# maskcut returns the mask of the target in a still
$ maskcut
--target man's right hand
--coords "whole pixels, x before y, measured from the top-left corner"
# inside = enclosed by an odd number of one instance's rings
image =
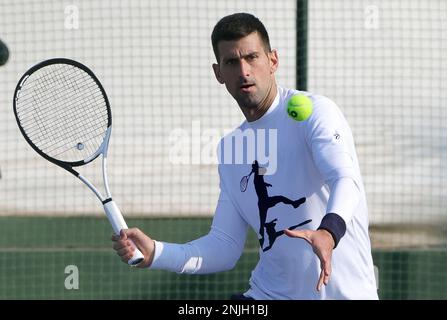
[[[123,262],[127,263],[133,255],[135,250],[134,246],[129,239],[137,246],[144,256],[144,260],[136,266],[140,268],[145,268],[149,267],[152,263],[155,251],[155,244],[154,240],[149,237],[137,228],[132,228],[130,229],[122,229],[119,235],[112,234],[113,248],[117,253],[120,257]]]

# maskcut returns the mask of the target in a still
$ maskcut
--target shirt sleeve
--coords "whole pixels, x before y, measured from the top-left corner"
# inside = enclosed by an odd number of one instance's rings
[[[350,221],[359,203],[360,197],[360,190],[351,178],[342,178],[334,181],[330,185],[330,195],[327,208],[327,214],[324,216],[318,229],[324,229],[331,233],[334,240],[334,249],[346,232],[346,222]]]
[[[349,222],[355,212],[355,210],[358,206],[360,199],[360,191],[358,187],[352,179],[348,178],[341,178],[333,182],[330,186],[330,195],[327,208],[327,213],[335,213],[342,217],[345,222]]]
[[[313,112],[306,125],[306,141],[311,151],[314,162],[319,172],[330,189],[330,197],[328,202],[327,213],[335,213],[341,217],[346,224],[351,220],[360,198],[360,179],[358,167],[356,160],[354,142],[351,131],[348,124],[337,105],[329,99],[320,95],[312,99],[314,104]]]
[[[178,244],[156,241],[156,245],[154,260],[150,268],[153,269],[163,269],[179,273],[198,274],[204,274],[230,270],[235,266],[243,251],[247,234],[248,224],[241,217],[229,198],[225,190],[221,188],[221,191],[210,232],[206,235],[193,241],[183,244]]]
[[[317,168],[327,184],[332,181],[345,177],[353,179],[357,183],[358,177],[355,169],[353,139],[349,126],[337,105],[329,99],[321,96],[312,97],[313,103],[313,112],[306,124],[305,131],[305,135],[306,141],[311,150],[312,156]]]

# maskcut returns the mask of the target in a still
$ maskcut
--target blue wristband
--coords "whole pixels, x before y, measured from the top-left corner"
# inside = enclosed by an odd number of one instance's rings
[[[344,220],[340,216],[335,213],[327,213],[323,218],[319,227],[318,226],[318,230],[323,229],[327,231],[331,234],[333,238],[335,243],[334,248],[336,248],[340,240],[344,235],[346,231],[346,224]]]

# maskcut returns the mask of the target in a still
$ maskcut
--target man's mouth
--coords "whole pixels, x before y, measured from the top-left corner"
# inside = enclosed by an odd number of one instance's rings
[[[240,90],[243,92],[248,92],[252,89],[251,88],[255,86],[254,84],[244,84],[240,86]]]

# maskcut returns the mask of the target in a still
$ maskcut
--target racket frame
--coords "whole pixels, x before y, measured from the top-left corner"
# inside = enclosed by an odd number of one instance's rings
[[[65,58],[53,58],[41,62],[28,69],[19,81],[14,92],[13,105],[14,114],[19,128],[23,136],[30,146],[40,155],[47,160],[68,171],[81,180],[97,197],[102,202],[104,210],[115,233],[119,235],[121,229],[126,229],[128,228],[118,207],[112,199],[108,181],[107,170],[107,154],[111,131],[112,120],[110,104],[106,93],[100,81],[90,69],[84,65],[76,61]],[[17,102],[20,96],[20,92],[23,87],[30,76],[36,71],[53,64],[67,64],[78,68],[87,73],[94,81],[102,93],[107,110],[107,127],[104,139],[99,148],[90,156],[84,160],[69,162],[56,159],[46,154],[35,145],[27,135],[20,122],[17,110]],[[73,168],[82,166],[93,161],[102,154],[102,173],[105,192],[105,196],[86,178]],[[136,250],[133,257],[128,261],[129,265],[136,266],[144,259],[143,255],[134,244]]]
[[[35,65],[25,72],[19,81],[14,92],[13,107],[16,120],[20,130],[25,139],[32,148],[39,154],[47,160],[65,169],[77,177],[79,174],[73,167],[81,166],[93,161],[102,153],[106,156],[111,130],[112,120],[110,104],[106,93],[100,81],[90,69],[84,65],[74,60],[63,58],[53,58],[41,62]],[[27,135],[20,122],[17,111],[17,101],[20,95],[21,90],[30,76],[38,70],[53,64],[67,64],[78,68],[86,72],[95,82],[102,93],[107,110],[108,123],[107,124],[107,133],[101,145],[96,152],[86,159],[78,161],[69,162],[56,159],[46,154],[35,145]]]
[[[247,190],[248,184],[250,177],[253,173],[254,171],[252,170],[249,175],[243,176],[240,182],[240,190],[241,192],[245,192]],[[244,179],[245,177],[247,181],[245,185],[245,188],[242,188],[242,182]]]

